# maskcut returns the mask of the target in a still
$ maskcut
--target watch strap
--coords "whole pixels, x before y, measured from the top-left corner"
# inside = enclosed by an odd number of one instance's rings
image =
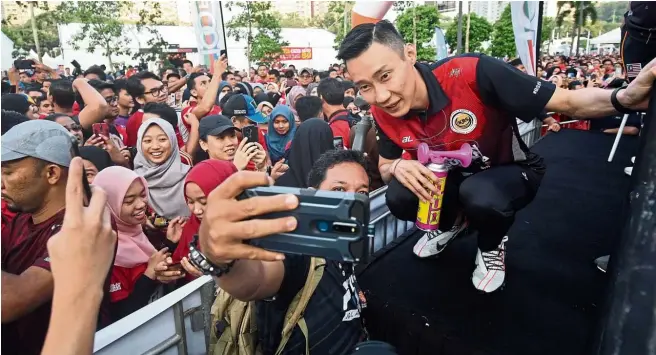
[[[198,249],[197,245],[198,239],[198,235],[195,235],[192,241],[189,246],[189,251],[188,258],[190,262],[204,274],[216,277],[220,277],[228,273],[236,262],[236,260],[224,265],[217,265],[213,263]]]

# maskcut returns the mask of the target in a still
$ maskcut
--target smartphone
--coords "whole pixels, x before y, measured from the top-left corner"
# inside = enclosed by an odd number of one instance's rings
[[[34,69],[34,67],[33,67],[35,64],[34,60],[15,60],[14,63],[14,67],[17,69]]]
[[[97,136],[101,135],[105,137],[109,138],[109,125],[106,123],[93,123],[92,126],[93,134]]]
[[[167,270],[177,271],[181,271],[183,272],[185,271],[181,263],[181,262],[177,261],[179,262],[174,262],[174,263],[167,266]]]
[[[343,138],[341,137],[334,137],[333,140],[333,144],[335,149],[344,149],[344,145]]]
[[[576,73],[571,72],[567,74],[568,78],[574,78],[576,77]]]
[[[332,260],[354,263],[366,263],[368,259],[368,252],[373,233],[369,226],[369,200],[368,196],[352,193],[283,187],[271,186],[250,189],[246,190],[237,198],[241,200],[257,196],[270,196],[280,194],[293,194],[298,197],[300,204],[295,210],[284,212],[278,212],[256,217],[260,219],[270,219],[291,216],[297,218],[297,227],[294,231],[250,240],[250,244],[261,248],[278,252],[321,257]]]
[[[248,142],[258,143],[259,141],[259,130],[257,126],[247,126],[242,128],[242,133],[243,137],[248,139],[247,143]]]
[[[621,67],[617,67],[616,69],[615,67],[615,76],[621,76],[622,72],[622,68]]]
[[[82,180],[83,190],[85,199],[84,204],[88,207],[92,195],[90,185],[87,179],[85,170],[83,167]],[[72,144],[71,152],[71,158],[75,157],[80,156],[79,148],[78,146],[79,142],[75,136],[71,135],[71,146]]]
[[[224,57],[227,58],[227,51],[226,49],[222,49],[221,51],[220,49],[220,57],[222,56],[226,56]]]
[[[156,214],[155,213],[153,221],[153,225],[158,228],[164,228],[168,227],[169,222],[170,221],[165,218]]]

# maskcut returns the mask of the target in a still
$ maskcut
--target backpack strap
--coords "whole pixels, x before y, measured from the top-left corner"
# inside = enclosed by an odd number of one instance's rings
[[[275,355],[280,355],[284,349],[296,325],[298,325],[306,340],[306,355],[309,355],[309,332],[305,321],[303,315],[308,303],[323,275],[326,263],[325,259],[312,257],[310,263],[308,274],[304,287],[299,291],[290,304],[285,316],[282,334],[281,341]]]

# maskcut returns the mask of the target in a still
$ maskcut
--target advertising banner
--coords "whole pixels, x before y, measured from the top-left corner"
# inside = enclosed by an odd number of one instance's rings
[[[536,75],[536,69],[537,59],[536,50],[537,38],[536,40],[539,15],[539,7],[542,2],[534,1],[510,1],[512,21],[518,55],[521,59],[525,67],[528,74],[532,75]]]
[[[312,47],[282,47],[283,52],[280,57],[280,61],[297,60],[312,60]]]
[[[198,1],[196,2],[190,2],[192,21],[194,25],[197,43],[197,47],[201,60],[201,64],[205,64],[208,68],[212,68],[214,61],[219,58],[221,50],[226,49],[226,41],[222,13],[221,2],[207,1]]]

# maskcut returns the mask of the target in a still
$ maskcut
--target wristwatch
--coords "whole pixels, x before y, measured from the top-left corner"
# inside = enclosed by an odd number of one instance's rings
[[[619,112],[625,114],[630,114],[634,112],[634,111],[630,109],[625,107],[621,104],[617,98],[617,95],[620,90],[623,90],[627,88],[624,86],[614,89],[611,95],[611,105],[612,103],[614,109]]]
[[[193,238],[193,240],[190,244],[188,257],[189,261],[205,275],[208,275],[216,277],[220,277],[228,273],[234,264],[235,260],[225,265],[220,266],[213,263],[197,248],[198,238],[197,233]]]

